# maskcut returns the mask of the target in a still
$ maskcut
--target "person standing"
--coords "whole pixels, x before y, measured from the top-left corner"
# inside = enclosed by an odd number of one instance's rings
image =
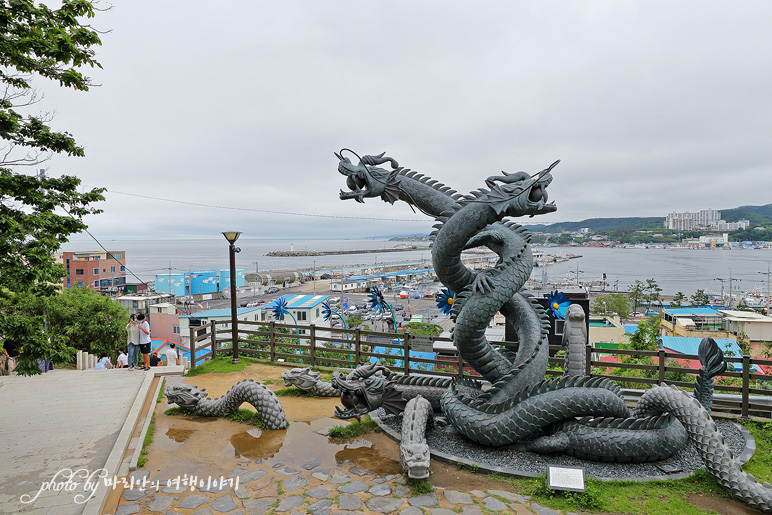
[[[175,364],[178,365],[180,364],[175,344],[172,343],[166,351],[165,353],[166,357],[166,366],[170,366]]]
[[[140,334],[139,323],[136,319],[136,315],[132,313],[129,324],[126,325],[127,334],[127,338],[128,360],[129,370],[133,370],[135,367],[140,369],[138,362],[139,348]]]
[[[16,367],[16,360],[20,353],[19,347],[15,341],[11,339],[6,339],[3,344],[5,357],[6,357],[6,370],[9,375],[11,375]]]
[[[150,353],[151,347],[150,326],[146,319],[145,314],[141,313],[137,316],[137,320],[139,323],[139,332],[140,330],[139,341],[140,344],[139,349],[143,356],[143,370],[147,371],[150,370]]]

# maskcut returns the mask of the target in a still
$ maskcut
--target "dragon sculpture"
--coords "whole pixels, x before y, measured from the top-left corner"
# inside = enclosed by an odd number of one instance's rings
[[[261,416],[267,428],[275,430],[287,428],[287,422],[284,410],[277,396],[264,385],[253,380],[245,380],[238,383],[222,397],[215,399],[209,399],[205,389],[199,389],[195,386],[187,384],[176,384],[166,387],[165,394],[169,403],[173,403],[186,410],[197,415],[210,417],[217,416],[223,416],[233,412],[244,402],[251,404]]]
[[[340,396],[340,391],[331,383],[321,380],[319,371],[313,371],[310,366],[306,368],[294,368],[285,371],[280,375],[286,386],[294,386],[313,395],[321,397],[335,397]]]
[[[772,514],[772,485],[760,484],[737,464],[703,404],[711,398],[712,377],[722,370],[723,357],[705,359],[694,397],[668,386],[649,389],[632,414],[624,404],[619,387],[610,380],[569,375],[553,381],[543,381],[548,359],[548,317],[538,303],[521,291],[533,268],[528,232],[506,217],[532,216],[557,210],[556,204],[547,202],[552,170],[559,161],[533,176],[523,172],[487,177],[484,187],[465,196],[443,184],[401,166],[392,157],[365,155],[355,164],[342,152],[334,154],[339,160],[338,171],[346,177],[347,191],[341,190],[339,197],[363,203],[365,198],[379,198],[392,204],[400,199],[436,220],[432,253],[434,269],[441,282],[456,295],[450,314],[455,321],[454,344],[462,358],[493,386],[483,392],[479,383],[462,380],[432,385],[441,391],[439,401],[442,414],[457,431],[473,441],[490,446],[523,445],[546,452],[569,451],[591,459],[622,462],[659,460],[678,451],[689,437],[695,444],[711,474],[726,488],[753,508]],[[354,371],[345,379],[336,373],[332,383],[340,389],[344,409],[335,410],[340,418],[358,417],[378,407],[376,391],[394,397],[395,388],[403,381],[373,367],[363,372]],[[515,356],[499,350],[486,341],[484,331],[497,310],[503,314],[516,330],[519,346]],[[500,257],[495,267],[478,272],[465,268],[460,255],[465,249],[485,245]],[[397,392],[407,399],[409,384]],[[397,398],[388,401],[396,407]],[[391,169],[379,167],[387,163]]]

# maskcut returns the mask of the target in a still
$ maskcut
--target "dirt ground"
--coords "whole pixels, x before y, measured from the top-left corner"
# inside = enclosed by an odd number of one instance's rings
[[[347,441],[333,440],[326,436],[327,428],[348,423],[333,416],[335,406],[340,404],[339,398],[288,397],[284,396],[280,398],[290,425],[286,431],[263,430],[221,418],[170,416],[163,414],[170,407],[164,399],[157,405],[154,439],[148,450],[148,459],[144,469],[149,471],[151,480],[194,474],[201,476],[229,476],[236,468],[269,469],[281,465],[299,467],[312,459],[322,457],[322,468],[345,470],[353,464],[380,474],[401,474],[398,443],[381,433],[372,433]],[[196,376],[177,380],[205,389],[211,398],[220,397],[239,381],[250,379],[262,382],[275,391],[286,387],[280,376],[286,367],[252,364],[240,372]],[[453,466],[432,460],[432,486],[469,490],[486,488],[485,476],[460,470]],[[254,409],[245,403],[241,408]]]

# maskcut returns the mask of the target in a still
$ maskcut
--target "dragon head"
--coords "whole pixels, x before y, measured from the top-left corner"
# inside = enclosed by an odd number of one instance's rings
[[[387,185],[399,170],[399,165],[394,159],[384,156],[385,152],[377,156],[366,155],[360,159],[359,163],[355,165],[346,157],[342,156],[343,151],[334,155],[339,159],[338,172],[347,177],[346,182],[349,191],[341,190],[339,196],[340,200],[354,199],[358,202],[363,203],[365,198],[372,198],[382,196],[387,190]],[[389,171],[375,166],[390,161],[393,170]],[[396,200],[387,199],[392,203]]]
[[[332,385],[341,391],[341,401],[344,407],[335,407],[335,417],[343,419],[357,418],[358,421],[362,416],[383,406],[389,413],[400,413],[404,408],[405,403],[400,392],[394,388],[396,380],[391,374],[390,370],[386,367],[372,363],[358,368],[353,371],[345,378],[338,372],[333,373]]]
[[[427,443],[403,443],[400,447],[400,459],[403,469],[407,471],[407,474],[410,479],[425,479],[429,477],[430,473],[430,449]]]
[[[311,366],[306,368],[294,368],[283,372],[281,376],[286,386],[295,386],[303,390],[308,390],[313,388],[318,381],[320,376],[320,372],[311,370]]]
[[[202,389],[200,390],[195,386],[187,384],[172,384],[174,385],[167,386],[164,393],[167,398],[168,402],[176,404],[180,407],[186,409],[191,410],[197,406],[200,401],[209,395]]]
[[[505,172],[500,176],[493,176],[486,178],[486,183],[491,189],[484,201],[489,202],[498,214],[505,214],[505,216],[532,216],[556,211],[557,207],[554,202],[548,203],[547,187],[552,181],[551,171],[560,161],[558,160],[544,170],[532,176],[524,172],[509,174]]]

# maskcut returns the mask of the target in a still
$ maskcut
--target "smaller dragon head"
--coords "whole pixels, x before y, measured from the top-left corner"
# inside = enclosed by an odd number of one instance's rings
[[[490,189],[485,201],[490,203],[498,214],[503,213],[507,216],[532,216],[556,211],[557,207],[554,202],[547,203],[548,197],[546,189],[553,179],[550,172],[560,161],[558,160],[544,170],[532,176],[524,172],[509,174],[505,172],[500,176],[492,176],[485,180]]]
[[[180,407],[188,410],[192,410],[197,406],[200,401],[208,396],[204,389],[199,389],[193,385],[185,384],[172,384],[174,385],[167,386],[164,393],[167,398],[168,402],[176,404]]]
[[[400,447],[400,460],[403,470],[407,470],[407,474],[410,479],[425,479],[429,477],[430,473],[430,449],[427,443],[403,443]]]
[[[398,163],[392,158],[384,156],[385,152],[377,156],[366,155],[360,158],[359,163],[355,165],[346,157],[342,157],[343,150],[335,155],[339,160],[338,171],[347,178],[345,182],[350,191],[341,190],[339,196],[340,200],[354,199],[358,202],[364,203],[364,198],[373,198],[381,196],[387,193],[389,183],[399,170]],[[375,166],[390,161],[393,170],[389,171]],[[392,203],[396,200],[387,195],[383,198]]]
[[[392,377],[391,371],[386,367],[372,363],[358,368],[353,371],[344,379],[342,374],[337,372],[333,373],[332,385],[341,391],[341,401],[344,407],[335,407],[335,417],[343,419],[357,418],[359,421],[362,416],[383,406],[390,413],[400,413],[404,408],[405,402],[400,392],[395,389],[396,378]]]
[[[286,386],[295,386],[303,390],[309,390],[313,388],[318,381],[320,376],[320,372],[311,370],[311,366],[306,368],[294,368],[283,372],[281,376]]]

